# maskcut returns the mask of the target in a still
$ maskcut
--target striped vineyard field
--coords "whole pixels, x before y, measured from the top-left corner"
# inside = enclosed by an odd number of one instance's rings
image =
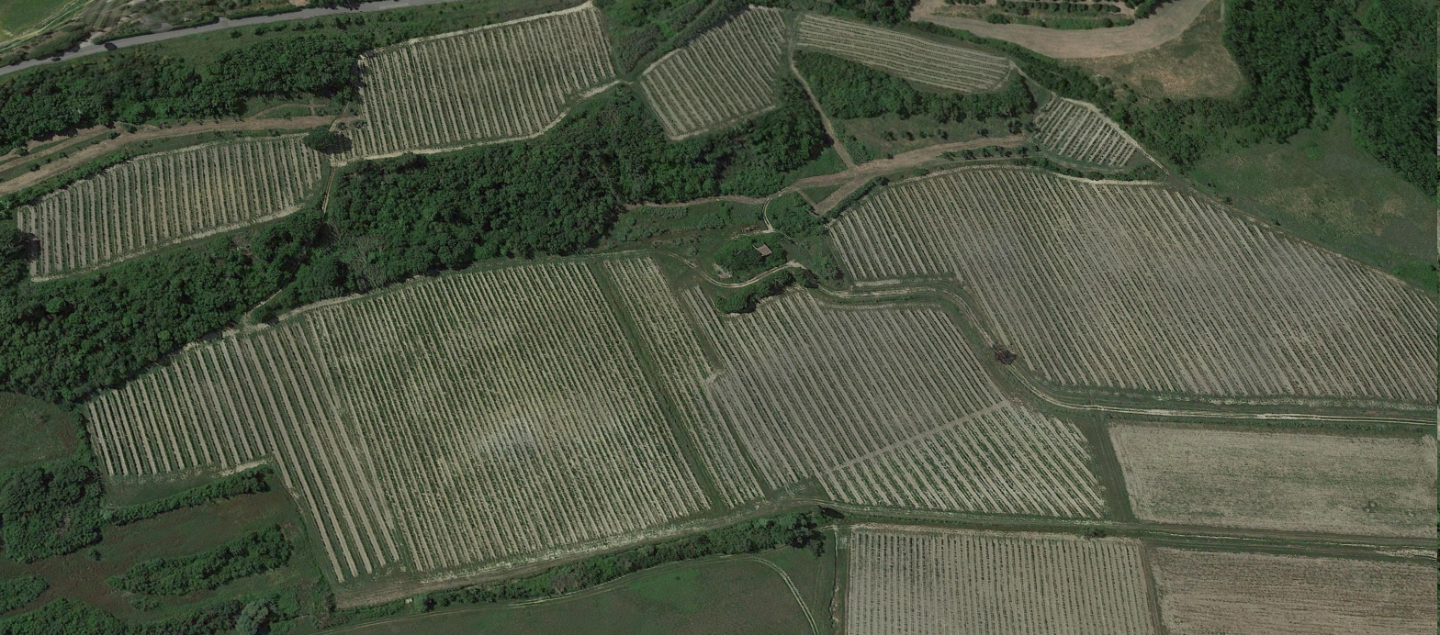
[[[614,73],[600,11],[589,2],[576,8],[450,34],[418,39],[361,57],[363,120],[338,131],[351,139],[352,148],[336,156],[338,161],[398,155],[406,151],[454,148],[473,143],[526,138],[541,133],[560,119],[569,107],[589,91],[609,81]]]
[[[30,275],[37,280],[49,279],[127,260],[173,244],[295,212],[322,177],[321,155],[302,146],[299,136],[221,142],[133,159],[44,197],[35,205],[17,210],[18,228],[39,238],[40,256],[30,264]]]
[[[1251,553],[1209,552],[1162,548],[1150,552],[1163,623],[1169,635],[1433,635],[1436,631],[1435,589],[1438,576],[1433,558],[1426,563],[1399,563]]]
[[[921,84],[964,93],[985,91],[997,88],[1010,73],[1013,65],[1008,59],[903,33],[831,17],[803,13],[799,21],[797,46],[834,55],[878,69]]]
[[[173,363],[89,404],[99,460],[109,474],[141,476],[227,467],[269,457],[315,527],[337,582],[403,568],[440,580],[559,550],[617,542],[709,507],[645,383],[635,354],[586,265],[570,263],[531,266],[447,277],[297,314],[277,326],[191,348]]]
[[[775,79],[782,66],[786,47],[787,27],[781,10],[753,6],[722,26],[705,33],[693,42],[654,63],[642,73],[639,86],[659,117],[669,137],[676,139],[698,134],[775,107]]]
[[[1007,402],[963,343],[960,331],[939,310],[893,306],[850,309],[824,305],[804,293],[790,293],[743,316],[720,316],[696,289],[685,296],[707,339],[717,348],[725,371],[705,384],[705,405],[722,416],[702,425],[724,426],[745,449],[767,487],[778,490],[811,479],[818,480],[832,500],[859,505],[916,509],[1095,518],[1104,512],[1085,440],[1074,427]]]
[[[1151,616],[1140,543],[1117,539],[1087,539],[1074,536],[947,531],[861,526],[852,534],[844,631],[853,635],[968,635],[982,632],[991,635],[1148,635],[1156,632]]]
[[[682,422],[692,431],[706,468],[714,480],[725,505],[736,506],[758,499],[763,495],[759,481],[748,466],[738,440],[725,426],[717,405],[707,398],[704,386],[715,374],[707,360],[695,330],[687,321],[676,295],[669,290],[658,266],[650,259],[631,259],[606,261],[605,268],[619,291],[619,305],[629,314],[639,330],[640,339],[657,367],[660,387],[672,396]]]
[[[1110,168],[1121,168],[1129,162],[1137,150],[1135,142],[1107,117],[1088,104],[1059,97],[1055,97],[1045,104],[1035,121],[1038,128],[1037,141],[1048,150],[1081,163],[1098,165]]]
[[[1017,168],[960,170],[909,181],[868,199],[832,226],[835,245],[857,281],[878,281],[920,276],[958,278],[973,296],[996,343],[1004,343],[1041,378],[1058,385],[1239,398],[1344,398],[1402,408],[1433,407],[1436,400],[1435,303],[1392,278],[1228,215],[1222,208],[1185,193],[1145,183],[1099,183]]]

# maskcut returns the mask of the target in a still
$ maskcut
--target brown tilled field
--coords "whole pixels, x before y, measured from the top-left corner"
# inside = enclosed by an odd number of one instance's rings
[[[1308,434],[1248,432],[1146,425],[1115,425],[1110,429],[1136,515],[1146,521],[1261,529],[1371,535],[1435,537],[1431,522],[1436,500],[1436,447],[1434,439],[1366,438]]]
[[[1336,559],[1158,549],[1152,553],[1152,565],[1159,590],[1163,623],[1171,635],[1429,635],[1436,632],[1435,595],[1436,572],[1433,565],[1395,564]]]

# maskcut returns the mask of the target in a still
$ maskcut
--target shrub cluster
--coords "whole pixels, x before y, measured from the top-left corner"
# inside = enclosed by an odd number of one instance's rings
[[[262,466],[231,475],[218,481],[186,490],[178,494],[155,501],[131,506],[114,511],[109,515],[108,520],[113,525],[122,526],[153,517],[163,513],[190,507],[196,507],[213,501],[227,499],[242,495],[266,492],[271,490],[270,480],[273,476],[273,469],[268,466]]]
[[[179,558],[160,558],[139,563],[131,567],[122,575],[108,580],[111,585],[130,592],[151,595],[181,596],[200,590],[214,589],[228,582],[281,567],[288,563],[294,548],[279,525],[267,529],[251,533],[207,551]]]
[[[791,285],[797,282],[812,288],[818,285],[818,277],[809,270],[797,270],[792,268],[779,271],[734,293],[718,296],[715,301],[716,308],[721,312],[730,314],[747,313],[753,311],[761,300],[779,294]]]
[[[921,92],[902,79],[857,63],[826,54],[798,50],[795,54],[796,67],[805,76],[821,105],[832,116],[843,119],[864,118],[893,114],[906,118],[926,114],[940,123],[992,117],[1014,117],[1034,110],[1036,103],[1023,79],[1013,75],[1003,88],[994,92],[967,94]]]
[[[773,228],[793,239],[813,238],[822,235],[825,231],[825,220],[814,215],[811,205],[798,193],[790,193],[778,198],[767,206],[767,214]]]
[[[20,577],[0,580],[0,615],[24,606],[38,598],[49,586],[45,580],[37,576],[29,575]]]

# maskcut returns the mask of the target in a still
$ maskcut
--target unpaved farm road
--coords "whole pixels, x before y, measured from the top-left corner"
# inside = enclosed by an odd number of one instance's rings
[[[232,20],[223,18],[212,24],[114,40],[109,43],[118,48],[122,48],[177,38],[198,33],[268,23],[306,19],[330,15],[391,10],[402,8],[454,2],[459,0],[387,0],[378,2],[365,2],[354,9],[342,8],[318,8],[277,15],[252,17]],[[61,61],[102,53],[108,50],[105,45],[87,42],[80,45],[77,51],[64,53]],[[51,62],[53,58],[35,59],[0,68],[0,76]]]
[[[1177,0],[1163,5],[1151,16],[1128,26],[1082,30],[1065,30],[1015,24],[992,24],[981,20],[944,15],[946,0],[920,0],[911,14],[911,19],[969,31],[979,36],[1008,41],[1050,57],[1060,59],[1093,58],[1127,55],[1151,49],[1180,36],[1195,20],[1210,0]]]

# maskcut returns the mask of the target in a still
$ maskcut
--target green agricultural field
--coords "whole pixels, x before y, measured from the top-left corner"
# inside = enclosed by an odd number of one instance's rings
[[[1436,204],[1428,196],[1387,169],[1354,144],[1349,120],[1342,114],[1325,130],[1307,130],[1285,143],[1264,143],[1227,155],[1210,158],[1197,165],[1192,178],[1236,206],[1296,235],[1389,271],[1419,286],[1435,290],[1437,274],[1431,266],[1436,262]]]
[[[0,38],[7,39],[24,33],[47,19],[86,4],[86,0],[0,0]]]
[[[595,589],[553,600],[497,606],[395,619],[333,632],[337,635],[401,635],[421,632],[433,635],[527,635],[537,633],[560,635],[696,635],[720,633],[739,635],[802,634],[811,632],[806,609],[819,618],[828,616],[828,607],[802,607],[780,573],[766,564],[772,557],[786,562],[786,576],[804,575],[812,579],[824,574],[823,561],[800,551],[778,555],[716,559],[659,567]]]

